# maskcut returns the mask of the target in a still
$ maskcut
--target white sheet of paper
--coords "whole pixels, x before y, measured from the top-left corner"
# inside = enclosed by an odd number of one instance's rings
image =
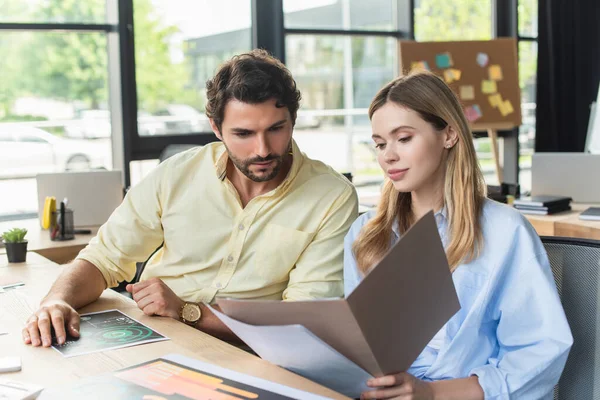
[[[210,364],[178,354],[169,354],[161,358],[192,368],[209,373],[218,377],[222,377],[275,393],[296,399],[309,400],[331,400],[331,399],[304,391],[241,373]]]
[[[365,382],[373,376],[342,355],[303,326],[299,325],[271,326],[255,326],[243,323],[232,318],[212,308],[214,314],[262,358],[272,363],[280,366],[349,397],[358,398],[362,392],[369,389]]]

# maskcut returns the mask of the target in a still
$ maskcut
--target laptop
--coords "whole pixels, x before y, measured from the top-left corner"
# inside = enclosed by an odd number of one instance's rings
[[[38,198],[38,215],[41,220],[46,196],[55,196],[57,203],[57,209],[64,198],[68,199],[67,207],[74,211],[74,227],[97,226],[104,224],[112,213],[120,204],[123,199],[122,171],[115,170],[111,171],[103,170],[97,171],[53,173],[38,174],[36,177]]]
[[[531,192],[532,196],[547,195],[571,197],[576,203],[600,203],[600,186],[597,182],[600,178],[600,154],[578,153],[534,153],[532,157],[532,188]]]

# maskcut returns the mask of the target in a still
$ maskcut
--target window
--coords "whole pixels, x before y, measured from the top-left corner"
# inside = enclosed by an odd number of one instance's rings
[[[0,138],[4,139],[0,148],[0,193],[12,193],[16,195],[0,197],[0,218],[37,216],[37,200],[35,175],[44,172],[58,172],[99,168],[112,168],[111,131],[110,111],[108,101],[108,48],[107,33],[113,28],[105,24],[107,13],[106,0],[71,2],[56,0],[5,0],[2,4],[2,14],[0,18],[0,69],[2,76],[0,83]],[[71,30],[62,23],[89,24],[83,29]],[[20,28],[19,24],[27,23],[27,27]]]
[[[367,110],[375,93],[396,75],[397,65],[396,59],[397,48],[395,39],[383,37],[323,35],[289,35],[286,40],[287,65],[293,74],[303,97],[301,109],[298,114],[294,137],[302,150],[312,158],[323,160],[340,172],[353,172],[355,183],[360,184],[362,180],[373,180],[373,175],[382,176],[376,167]]]
[[[492,7],[491,0],[463,0],[459,2],[454,2],[442,0],[415,0],[414,18],[415,22],[415,40],[420,41],[484,40],[492,39]]]
[[[398,74],[397,38],[401,37],[410,38],[410,1],[376,0],[368,2],[353,0],[305,1],[283,0],[286,41],[286,64],[292,73],[302,94],[302,101],[295,128],[294,137],[302,151],[310,157],[325,162],[341,173],[351,173],[362,203],[369,203],[369,197],[378,195],[383,176],[376,159],[375,149],[372,143],[370,123],[367,114],[368,107],[378,90]]]
[[[398,13],[398,2],[393,0],[377,0],[373,1],[355,0],[311,0],[307,1],[289,0],[283,0],[285,27],[291,29],[296,28],[300,29],[357,30],[369,30],[388,31],[396,29],[396,20],[406,16]]]
[[[2,13],[0,13],[0,23],[67,23],[90,24],[101,24],[106,22],[106,4],[107,0],[62,1],[58,0],[3,0],[1,3]]]
[[[137,90],[138,132],[140,137],[206,133],[213,135],[204,110],[206,101],[205,82],[211,78],[221,63],[234,55],[251,49],[251,18],[250,1],[224,0],[216,2],[207,0],[190,1],[184,0],[134,0],[135,62]]]

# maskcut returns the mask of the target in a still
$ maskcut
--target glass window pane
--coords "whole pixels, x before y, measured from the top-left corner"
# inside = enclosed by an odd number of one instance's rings
[[[302,106],[298,114],[294,137],[303,151],[312,158],[322,160],[340,172],[351,172],[354,176],[354,181],[361,190],[371,190],[376,193],[383,179],[383,175],[376,161],[375,153],[371,138],[371,129],[367,114],[367,109],[376,92],[396,75],[397,67],[397,47],[395,39],[379,37],[324,36],[316,35],[288,35],[286,39],[286,50],[287,66],[291,71],[302,93]],[[374,188],[368,188],[369,181]]]
[[[373,0],[367,1],[358,0],[283,0],[285,28],[310,29],[381,30],[409,30],[408,9],[408,0]]]
[[[0,214],[38,212],[34,178],[37,173],[112,167],[110,112],[108,108],[107,43],[105,33],[74,33],[12,32],[0,34],[0,69],[2,76],[0,83],[0,138],[14,138],[9,142],[3,141],[0,147],[0,193],[15,193],[15,196],[0,196]]]
[[[106,0],[26,0],[0,0],[0,22],[5,23],[76,23],[99,24],[106,23]]]
[[[522,191],[527,191],[531,189],[531,156],[534,150],[535,136],[536,112],[536,87],[537,57],[538,53],[537,42],[533,42],[519,41],[519,75],[522,98],[522,112],[523,118],[519,133],[520,149],[519,165],[521,170],[519,181],[522,187]]]
[[[135,50],[138,111],[138,129],[140,136],[180,134],[211,132],[204,110],[206,100],[205,83],[214,73],[220,64],[234,55],[251,50],[251,8],[249,0],[223,0],[218,2],[206,0],[190,2],[186,0],[134,0]]]
[[[519,36],[526,37],[537,38],[538,34],[538,0],[519,0],[518,10],[518,14]]]
[[[486,40],[492,38],[492,21],[491,12],[492,6],[490,0],[465,0],[458,2],[443,0],[415,0],[415,38],[419,41],[477,40]]]

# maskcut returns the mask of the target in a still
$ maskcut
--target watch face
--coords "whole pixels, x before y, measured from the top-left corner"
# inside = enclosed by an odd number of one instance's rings
[[[195,321],[199,320],[201,315],[200,308],[198,305],[194,304],[190,304],[188,303],[183,307],[182,316],[185,320],[190,321]]]

